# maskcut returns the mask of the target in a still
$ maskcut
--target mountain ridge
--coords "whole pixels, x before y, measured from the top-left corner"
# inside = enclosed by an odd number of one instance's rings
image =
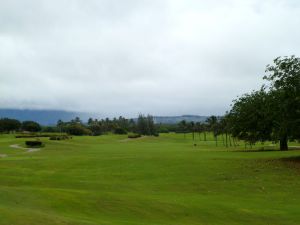
[[[88,113],[78,112],[59,110],[41,110],[19,109],[0,109],[0,118],[8,117],[7,118],[17,119],[21,121],[32,120],[46,126],[49,125],[55,125],[58,120],[67,121],[71,121],[69,120],[76,118],[74,117],[79,117],[83,122],[87,121],[89,117],[98,118],[92,113]],[[167,124],[175,124],[183,120],[190,122],[204,122],[208,118],[207,116],[191,115],[183,115],[181,116],[153,116],[155,123],[160,124],[158,123]]]

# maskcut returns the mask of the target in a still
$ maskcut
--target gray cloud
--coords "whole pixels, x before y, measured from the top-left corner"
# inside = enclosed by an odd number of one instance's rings
[[[120,115],[133,116],[140,112],[158,115],[195,114],[222,114],[227,110],[233,98],[242,93],[258,88],[261,84],[265,66],[278,56],[283,55],[299,54],[300,26],[300,3],[295,0],[268,0],[264,1],[252,0],[214,0],[208,1],[182,0],[130,0],[126,1],[114,0],[76,0],[72,1],[56,0],[0,1],[0,103],[2,108],[17,108],[60,109],[86,111],[112,116]]]

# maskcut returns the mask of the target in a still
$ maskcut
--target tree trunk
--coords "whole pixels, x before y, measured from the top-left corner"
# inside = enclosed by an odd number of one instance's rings
[[[225,146],[224,135],[222,132],[222,138],[223,146]]]
[[[236,140],[233,136],[233,139],[234,147],[238,146],[237,145]]]
[[[281,136],[280,143],[280,149],[281,151],[285,151],[288,150],[288,140],[286,135],[282,137]]]

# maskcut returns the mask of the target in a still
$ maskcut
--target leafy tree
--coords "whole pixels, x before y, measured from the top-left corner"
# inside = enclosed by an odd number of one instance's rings
[[[270,101],[272,110],[270,114],[271,114],[273,122],[273,132],[274,136],[280,140],[280,146],[281,150],[288,150],[288,139],[300,139],[300,132],[299,134],[300,126],[300,58],[296,58],[294,55],[290,57],[279,57],[275,59],[273,65],[268,65],[266,71],[267,75],[263,78],[269,82],[266,86],[269,88],[269,93],[271,97],[271,101]]]
[[[170,131],[169,126],[170,128],[170,126],[166,124],[160,124],[162,123],[158,124],[156,127],[156,131],[157,129],[158,133],[169,133]]]
[[[131,118],[128,122],[128,129],[127,130],[132,132],[136,132],[136,130],[137,130],[135,121],[132,119]]]
[[[228,146],[228,140],[229,138],[230,147],[231,145],[231,135],[232,133],[230,129],[230,120],[228,112],[226,115],[220,118],[219,125],[220,131],[222,135],[223,143],[227,148]],[[225,141],[224,138],[224,133],[225,135]]]
[[[186,134],[188,131],[188,125],[186,121],[185,120],[181,120],[183,121],[180,121],[178,125],[179,131],[179,132],[184,134],[184,138],[186,138]]]
[[[206,134],[208,130],[208,125],[205,123],[201,123],[201,127],[200,128],[202,133],[203,131],[204,137],[204,141],[207,141],[207,137]]]
[[[75,118],[72,122],[74,123],[81,124],[82,122],[80,118],[79,117],[75,117]]]
[[[43,132],[52,133],[59,132],[58,128],[54,126],[43,126],[41,131]]]
[[[150,115],[147,116],[147,117],[141,114],[140,114],[137,120],[137,133],[143,135],[157,135],[156,128],[155,126],[153,117]]]
[[[115,134],[127,134],[127,131],[124,129],[120,127],[117,127],[114,131]]]
[[[1,118],[0,121],[0,132],[5,132],[10,133],[8,132],[19,130],[21,126],[21,125],[20,121],[16,120],[17,119]]]
[[[266,93],[264,89],[259,90],[261,91],[254,91],[250,94],[246,94],[234,101],[234,104],[229,114],[227,116],[229,122],[230,120],[230,130],[233,136],[246,141],[252,144],[258,141],[264,142],[271,139],[272,129],[272,118],[270,117],[270,113],[271,109],[269,107],[270,100],[270,96]]]
[[[58,120],[57,123],[57,125],[56,125],[59,131],[62,132],[64,124],[65,123],[61,120]]]
[[[89,124],[88,128],[91,132],[93,136],[98,136],[103,134],[103,128],[101,122],[95,122],[91,124]]]
[[[23,131],[36,132],[40,131],[41,129],[41,128],[40,124],[34,121],[24,121],[23,123],[22,121],[22,126],[21,126]]]
[[[147,135],[148,133],[147,128],[148,130],[146,118],[141,114],[140,114],[137,120],[137,133],[143,135]]]
[[[275,141],[279,140],[281,150],[288,150],[288,140],[295,139],[300,139],[300,58],[296,58],[294,55],[290,57],[276,58],[273,65],[268,65],[266,69],[267,74],[264,78],[268,83],[263,86],[260,91],[254,91],[250,94],[246,94],[233,102],[232,108],[227,116],[227,119],[229,126],[227,126],[233,136],[246,141],[252,144],[258,141],[262,141],[271,140]]]
[[[201,127],[201,123],[200,122],[196,122],[195,125],[195,133],[196,131],[199,135],[199,139],[201,140],[201,130],[202,132]]]
[[[148,114],[147,119],[148,135],[152,135],[157,136],[156,128],[154,123],[154,119],[153,116],[149,115]]]
[[[211,132],[213,132],[214,138],[215,136],[216,145],[217,147],[218,139],[218,135],[220,134],[219,123],[218,118],[216,116],[212,116],[208,118],[206,122],[207,122],[208,127]]]
[[[94,124],[94,122],[93,118],[89,118],[88,120],[88,124],[89,126],[93,124]]]
[[[66,130],[68,134],[79,136],[87,135],[91,135],[92,134],[91,131],[82,125],[78,123],[72,123],[66,127]]]
[[[194,141],[195,139],[195,135],[196,127],[194,122],[192,120],[188,125],[188,131],[189,129],[192,133],[192,137]]]

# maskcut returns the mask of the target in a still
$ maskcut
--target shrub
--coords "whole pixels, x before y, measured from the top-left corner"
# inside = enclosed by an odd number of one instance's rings
[[[57,132],[58,134],[59,130],[57,127],[47,126],[46,127],[42,127],[42,132],[53,133]]]
[[[73,135],[79,136],[86,135],[91,135],[92,133],[91,131],[82,125],[80,124],[71,124],[71,125],[67,127],[67,133]]]
[[[158,137],[159,137],[159,133],[154,133],[153,136]]]
[[[93,136],[99,136],[103,134],[103,130],[101,125],[99,124],[91,124],[89,127],[89,128],[91,131]]]
[[[18,135],[14,137],[19,138],[31,138],[46,137],[51,137],[51,135],[46,135],[42,134],[42,135],[29,134],[27,135]]]
[[[53,136],[48,139],[51,140],[65,140],[70,139],[73,137],[65,135],[61,135],[59,136]]]
[[[166,127],[159,127],[158,129],[158,133],[169,133],[169,129]]]
[[[41,147],[42,146],[42,142],[37,140],[35,141],[26,141],[25,144],[30,147]]]
[[[142,136],[139,134],[131,134],[127,136],[129,137],[127,138],[133,138],[131,139],[136,138],[140,138]]]
[[[34,135],[18,135],[14,137],[18,138],[33,138],[37,136]]]
[[[47,134],[39,134],[29,133],[31,134],[21,135],[17,135],[14,137],[19,138],[34,138],[47,137],[51,137],[62,136],[66,136],[68,135],[63,135]]]
[[[119,128],[121,127],[117,128],[114,130],[115,135],[116,134],[127,134],[127,131],[123,128]]]

